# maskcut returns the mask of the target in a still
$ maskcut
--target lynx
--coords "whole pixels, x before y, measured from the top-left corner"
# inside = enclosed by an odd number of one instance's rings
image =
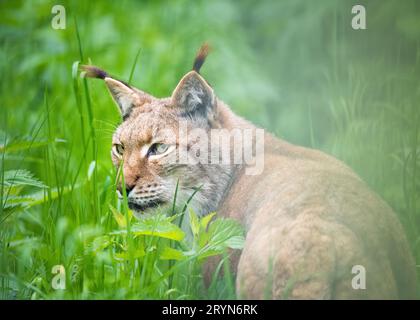
[[[391,208],[383,201],[350,169],[340,161],[319,151],[300,147],[281,140],[268,133],[264,132],[264,167],[260,174],[246,174],[248,163],[189,163],[178,160],[180,153],[207,147],[208,139],[180,139],[179,129],[181,121],[189,130],[200,129],[210,135],[210,130],[252,130],[254,145],[257,127],[237,115],[216,96],[212,88],[199,73],[209,50],[205,44],[198,52],[191,71],[182,78],[170,97],[158,98],[113,77],[95,66],[83,66],[85,76],[103,79],[120,110],[123,120],[113,136],[112,160],[117,167],[122,160],[125,185],[118,186],[119,193],[126,192],[130,208],[140,217],[152,214],[157,207],[169,206],[178,183],[179,196],[182,202],[198,190],[191,205],[200,216],[215,211],[221,216],[237,219],[246,229],[246,241],[242,252],[232,252],[231,261],[236,277],[236,289],[238,297],[248,299],[281,298],[300,299],[386,299],[413,298],[415,294],[415,264],[403,228]],[[365,273],[365,286],[353,288],[353,266],[362,266]],[[206,265],[206,275],[211,274],[217,260]],[[230,144],[228,152],[233,152],[234,145]]]

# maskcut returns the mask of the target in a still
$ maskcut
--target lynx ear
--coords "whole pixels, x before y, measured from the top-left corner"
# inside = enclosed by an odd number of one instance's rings
[[[135,91],[130,87],[122,82],[109,77],[107,77],[104,79],[111,94],[114,100],[119,107],[123,118],[129,115],[137,99],[137,95]]]
[[[99,78],[104,80],[114,100],[118,106],[120,110],[121,114],[124,119],[129,116],[130,112],[135,105],[140,105],[151,100],[151,96],[137,89],[130,86],[122,81],[116,79],[110,76],[104,71],[94,66],[85,66],[87,65],[81,67],[84,72],[83,76],[95,78]]]
[[[206,116],[213,109],[215,102],[215,98],[213,90],[201,76],[195,71],[189,71],[181,80],[172,94],[172,102],[174,106],[181,108],[184,113],[192,115],[195,114]]]

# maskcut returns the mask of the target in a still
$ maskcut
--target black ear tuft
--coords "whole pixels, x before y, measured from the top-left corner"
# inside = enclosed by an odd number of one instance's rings
[[[130,114],[132,109],[135,105],[141,105],[152,100],[152,96],[136,88],[132,87],[124,81],[118,80],[112,77],[105,71],[95,66],[89,65],[83,65],[79,68],[82,70],[81,76],[86,77],[103,79],[105,82],[113,98],[117,104],[120,110],[122,116],[124,121]]]
[[[95,66],[91,65],[84,65],[80,66],[81,70],[85,73],[82,73],[82,76],[86,77],[95,78],[104,79],[109,76],[106,71],[103,70]]]
[[[208,43],[204,43],[200,48],[198,52],[194,61],[193,68],[193,70],[199,73],[200,70],[205,61],[206,58],[210,50],[210,45],[209,47]]]

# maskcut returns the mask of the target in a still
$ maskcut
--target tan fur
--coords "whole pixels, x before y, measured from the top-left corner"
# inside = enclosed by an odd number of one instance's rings
[[[403,230],[393,211],[377,196],[347,167],[339,161],[320,152],[292,145],[267,135],[266,146],[265,170],[262,176],[246,176],[243,172],[239,172],[227,198],[219,209],[219,214],[239,219],[247,228],[247,239],[237,267],[237,289],[240,296],[249,298],[260,299],[264,297],[310,299],[336,299],[359,298],[380,299],[415,298],[415,265]],[[352,268],[355,264],[366,267],[366,290],[356,290],[352,288]],[[237,121],[230,111],[226,111],[227,122],[232,124]],[[266,279],[273,279],[272,284]]]
[[[123,171],[126,184],[131,190],[133,202],[145,203],[147,207],[136,214],[153,213],[154,207],[149,210],[147,205],[158,199],[162,207],[168,208],[178,180],[180,189],[180,202],[185,201],[198,186],[202,187],[193,204],[195,210],[202,215],[217,209],[218,215],[238,219],[246,228],[246,244],[241,254],[232,254],[233,269],[237,275],[237,293],[239,297],[255,299],[272,298],[321,299],[376,298],[413,298],[415,291],[415,265],[403,229],[391,208],[372,192],[360,178],[341,162],[321,152],[296,146],[276,138],[266,132],[264,170],[262,174],[253,176],[245,175],[245,165],[173,165],[177,155],[171,154],[161,159],[151,160],[141,154],[142,148],[156,141],[176,144],[178,149],[192,147],[180,144],[178,135],[164,134],[165,128],[177,132],[180,119],[188,119],[189,128],[242,128],[257,129],[254,125],[234,114],[229,107],[215,97],[212,90],[198,73],[191,71],[182,79],[171,97],[161,99],[150,96],[135,88],[132,108],[121,111],[128,116],[115,133],[113,140],[114,144],[124,143]],[[356,290],[352,288],[352,268],[355,264],[366,267],[366,290]],[[111,91],[118,104],[121,93],[128,89],[107,81]],[[208,272],[214,272],[214,263],[206,266]],[[121,161],[113,154],[113,161],[117,167]],[[200,146],[200,140],[193,143]]]

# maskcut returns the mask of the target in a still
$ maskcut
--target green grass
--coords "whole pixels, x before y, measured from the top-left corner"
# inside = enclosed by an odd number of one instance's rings
[[[326,151],[347,163],[394,208],[405,228],[418,265],[420,260],[420,175],[419,171],[420,125],[420,62],[420,7],[417,1],[407,0],[402,7],[398,1],[366,1],[369,29],[356,32],[350,28],[352,0],[309,2],[298,0],[255,2],[201,1],[124,1],[118,2],[66,1],[67,29],[54,31],[50,26],[52,1],[30,1],[0,2],[0,153],[0,298],[130,299],[147,298],[193,299],[234,297],[234,285],[229,272],[205,289],[199,268],[213,247],[203,245],[203,238],[212,239],[207,232],[223,236],[213,253],[223,257],[227,247],[241,245],[232,241],[241,231],[231,222],[216,220],[208,231],[199,226],[193,241],[181,240],[178,225],[184,207],[175,208],[175,217],[156,216],[144,226],[132,219],[124,202],[118,202],[115,193],[116,170],[112,166],[109,154],[112,133],[120,121],[119,114],[102,82],[81,80],[77,74],[78,63],[92,63],[156,96],[169,96],[182,75],[190,70],[195,52],[202,42],[209,41],[214,49],[201,72],[214,87],[218,96],[231,105],[234,111],[292,142]],[[54,290],[51,286],[53,265],[64,265],[66,272],[66,290]],[[166,226],[172,237],[159,230],[159,226]],[[227,271],[226,258],[217,270]]]
[[[6,170],[3,164],[1,173],[2,189],[2,247],[1,298],[6,299],[52,299],[194,299],[212,296],[220,299],[236,297],[230,275],[229,265],[225,263],[225,277],[230,282],[220,285],[222,279],[214,278],[211,286],[214,290],[209,290],[204,286],[201,274],[201,266],[208,257],[225,254],[228,249],[240,249],[244,245],[243,230],[234,220],[222,219],[210,220],[215,214],[200,219],[187,207],[194,195],[185,203],[178,203],[175,192],[172,212],[158,212],[152,217],[137,222],[127,205],[127,195],[124,188],[122,202],[116,198],[116,181],[125,182],[120,170],[110,170],[104,179],[98,178],[96,133],[93,125],[88,125],[88,133],[82,143],[84,151],[73,173],[68,171],[73,146],[69,146],[69,156],[63,161],[59,161],[50,116],[54,111],[45,93],[43,117],[39,128],[44,128],[46,140],[38,141],[38,129],[29,140],[8,141],[6,136],[2,149],[3,159],[16,150],[21,151],[21,161],[15,170]],[[34,146],[42,148],[42,168],[45,172],[45,183],[35,178],[31,172],[20,168]],[[89,87],[85,79],[74,78],[74,94],[80,110],[87,105],[88,121],[93,124]],[[51,270],[57,265],[65,267],[65,288],[57,289],[51,285],[56,274]],[[192,233],[191,240],[180,227],[185,216],[189,216]],[[86,96],[85,105],[81,103],[80,96]]]

